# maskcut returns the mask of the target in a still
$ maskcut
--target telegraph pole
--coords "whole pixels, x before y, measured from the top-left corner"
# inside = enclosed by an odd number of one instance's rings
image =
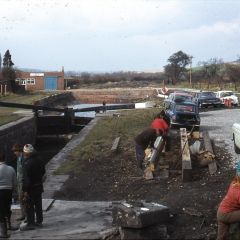
[[[191,87],[192,85],[192,60],[193,56],[190,56],[190,65],[189,78],[189,83]]]

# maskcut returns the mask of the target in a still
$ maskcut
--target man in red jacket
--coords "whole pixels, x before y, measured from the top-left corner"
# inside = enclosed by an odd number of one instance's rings
[[[165,141],[166,141],[166,145],[165,147],[166,151],[169,151],[170,145],[169,128],[169,122],[166,115],[164,110],[162,110],[155,118],[151,124],[151,128],[156,129],[158,135],[162,135]]]
[[[227,238],[228,233],[230,224],[233,223],[240,222],[240,160],[236,165],[237,168],[236,175],[230,185],[228,191],[226,195],[221,202],[218,209],[217,213],[218,229],[217,240],[226,240]]]

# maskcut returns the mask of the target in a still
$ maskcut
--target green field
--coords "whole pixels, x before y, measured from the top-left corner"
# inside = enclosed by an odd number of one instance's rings
[[[120,113],[120,117],[109,116],[103,117],[99,120],[95,126],[86,137],[84,141],[71,152],[71,156],[69,158],[56,172],[56,174],[66,174],[70,172],[80,173],[82,170],[82,165],[86,161],[92,161],[97,158],[101,155],[101,158],[109,157],[111,147],[115,138],[120,137],[121,149],[124,149],[125,152],[129,151],[131,156],[134,156],[134,150],[131,145],[132,145],[134,137],[139,133],[146,127],[150,126],[151,122],[156,114],[160,112],[162,108],[158,108],[143,109],[131,110],[127,110],[117,111]],[[117,155],[111,157],[119,157]]]
[[[32,93],[18,94],[9,94],[6,96],[0,96],[0,101],[16,103],[28,104],[32,104],[36,101],[44,98],[53,94],[55,93],[53,92],[30,92]],[[2,107],[0,107],[0,125],[4,125],[5,124],[16,120],[22,117],[23,116],[13,113],[21,109]]]

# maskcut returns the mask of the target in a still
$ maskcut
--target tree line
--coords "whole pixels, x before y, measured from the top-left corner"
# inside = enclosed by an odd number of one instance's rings
[[[237,87],[240,82],[240,61],[239,57],[236,61],[229,63],[224,63],[222,59],[212,58],[207,61],[203,61],[198,63],[197,67],[192,69],[192,56],[185,53],[180,50],[169,57],[168,62],[169,62],[164,68],[164,72],[167,79],[168,83],[175,84],[184,81],[189,81],[189,85],[193,86],[197,84],[200,89],[203,84],[209,89],[211,84],[215,84],[220,89],[224,88],[224,84],[229,83],[234,83],[234,89],[237,90]]]
[[[159,84],[175,85],[184,83],[190,87],[200,88],[209,88],[213,85],[218,87],[218,89],[223,89],[226,84],[232,84],[236,92],[239,84],[240,86],[240,59],[230,63],[224,63],[222,59],[215,58],[211,58],[207,61],[200,62],[192,69],[192,62],[193,56],[190,55],[182,51],[178,51],[170,56],[168,59],[168,64],[164,68],[162,72],[151,73],[141,72],[126,72],[102,73],[94,74],[86,72],[67,72],[64,74],[70,78],[69,85],[73,85],[77,88],[84,84],[88,84],[95,83],[99,84],[104,83],[122,82],[122,87],[126,83],[133,83],[133,85],[137,83],[149,83],[153,82]]]
[[[122,71],[118,72],[108,73],[71,72],[65,72],[65,76],[68,80],[68,86],[74,86],[78,89],[83,84],[88,84],[95,83],[99,84],[110,83],[119,83],[119,86],[124,86],[124,83],[131,85],[140,84],[138,85],[152,83],[173,85],[185,83],[191,87],[202,88],[203,86],[209,88],[214,84],[220,89],[224,88],[225,84],[232,84],[235,90],[237,91],[240,84],[240,58],[233,62],[229,63],[224,63],[222,59],[212,58],[207,61],[199,62],[196,67],[192,68],[192,56],[182,51],[178,51],[170,56],[167,61],[168,63],[164,68],[162,72],[151,73],[131,71],[126,72]],[[15,67],[9,50],[7,50],[2,58],[0,53],[0,84],[7,84],[9,91],[17,92],[18,87],[15,82],[17,69]]]

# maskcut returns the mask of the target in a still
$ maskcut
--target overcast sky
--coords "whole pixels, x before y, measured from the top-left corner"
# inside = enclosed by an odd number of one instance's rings
[[[167,63],[167,59],[174,53],[180,50],[193,56],[193,66],[200,61],[206,61],[212,58],[220,58],[226,61],[235,61],[240,55],[240,0],[122,0],[0,0],[0,52],[3,58],[5,51],[9,49],[16,67],[23,68],[35,68],[45,70],[60,70],[63,65],[66,71],[72,70],[79,71],[99,71],[103,72],[116,71],[138,71],[161,70]]]

